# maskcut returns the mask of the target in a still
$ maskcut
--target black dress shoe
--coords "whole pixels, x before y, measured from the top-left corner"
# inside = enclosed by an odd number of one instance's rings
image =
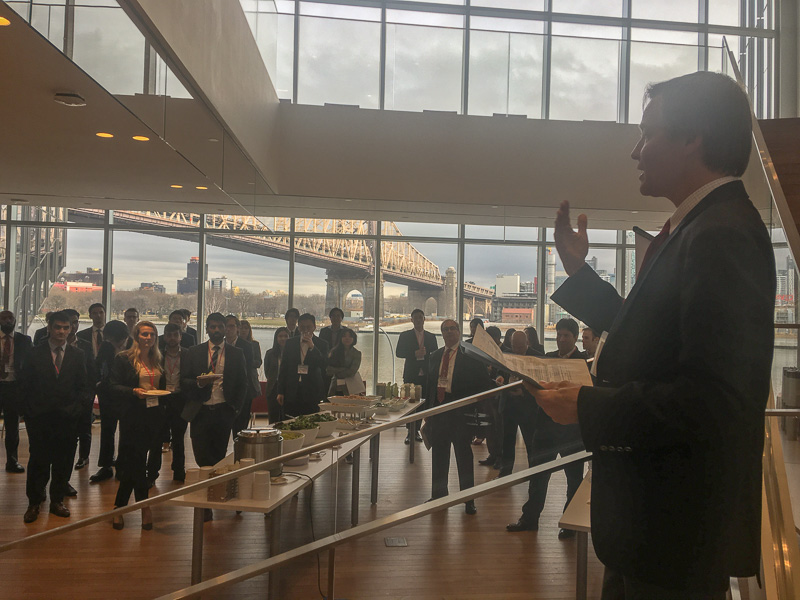
[[[569,539],[575,537],[577,531],[573,530],[561,528],[558,534],[558,539],[561,540]]]
[[[61,502],[51,502],[49,508],[49,512],[54,515],[65,518],[70,517],[70,512],[68,508]]]
[[[410,444],[410,435],[407,435],[404,441],[405,446]]]
[[[114,474],[112,469],[109,467],[101,467],[96,473],[89,478],[90,483],[98,483],[112,478]]]
[[[510,470],[501,468],[496,478],[494,479],[498,479],[509,475],[513,472]]]
[[[23,517],[24,523],[31,523],[37,520],[40,510],[39,504],[30,504],[25,512]]]
[[[80,470],[87,466],[89,463],[89,457],[81,457],[76,463],[74,469],[76,470]]]
[[[24,468],[19,462],[15,461],[13,462],[8,462],[5,468],[6,472],[13,473],[22,473],[26,472]]]
[[[465,513],[469,515],[473,515],[477,513],[477,509],[475,505],[474,501],[470,500],[465,503]]]
[[[65,494],[66,496],[71,497],[76,497],[78,494],[77,490],[71,485],[72,484],[67,483],[67,488]]]
[[[422,437],[420,432],[416,432],[415,435],[415,441],[418,442],[422,442],[424,441]]]
[[[533,523],[524,521],[521,519],[514,523],[508,524],[506,527],[507,531],[512,532],[530,531],[534,531],[538,530],[538,522]]]
[[[486,466],[493,466],[496,460],[493,456],[489,455],[487,458],[478,461],[478,464]]]
[[[185,471],[174,471],[173,476],[173,481],[182,482],[186,481],[185,480]]]

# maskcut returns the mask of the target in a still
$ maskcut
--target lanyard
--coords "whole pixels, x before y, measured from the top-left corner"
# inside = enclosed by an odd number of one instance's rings
[[[152,389],[156,389],[155,383],[155,379],[154,375],[155,369],[151,370],[143,363],[141,364],[150,380],[150,384]]]
[[[180,360],[180,353],[176,358],[176,359],[172,361],[172,365],[170,366],[170,356],[165,354],[165,364],[167,368],[169,376],[171,376],[174,374],[176,366],[177,366]]]

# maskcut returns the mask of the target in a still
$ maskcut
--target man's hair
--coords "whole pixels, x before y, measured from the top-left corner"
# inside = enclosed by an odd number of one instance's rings
[[[316,321],[314,315],[313,315],[309,313],[305,313],[301,315],[300,315],[298,319],[298,324],[303,321],[312,321],[316,326]]]
[[[488,333],[496,343],[502,339],[502,333],[500,329],[496,326],[490,326],[486,328],[486,333]]]
[[[236,315],[232,314],[228,314],[225,318],[226,323],[228,322],[227,321],[232,319],[235,322],[237,329],[240,325],[240,321],[239,319]]]
[[[556,327],[556,331],[566,330],[573,334],[577,338],[579,334],[579,328],[578,324],[574,319],[570,318],[563,318],[557,322]]]
[[[164,327],[163,331],[165,335],[172,332],[180,332],[182,328],[178,325],[174,323],[167,323]]]
[[[483,328],[484,328],[484,320],[479,317],[474,317],[470,322],[470,326],[474,326],[472,325],[479,326]]]
[[[137,315],[138,317],[139,313],[138,309],[134,307],[130,307],[125,310],[123,314],[125,315],[129,313],[130,312],[135,312]]]
[[[420,313],[424,318],[425,315],[423,310],[419,308],[414,308],[410,314],[410,317],[413,318],[416,313]]]
[[[70,323],[70,318],[67,312],[62,310],[63,311],[55,311],[50,314],[47,321],[48,325],[51,326],[56,322],[65,323]]]
[[[593,337],[597,338],[601,337],[601,334],[596,331],[596,330],[592,328],[587,326],[588,327],[584,327],[583,331],[591,331]]]
[[[299,320],[300,314],[300,313],[298,309],[293,307],[288,309],[285,313],[285,317],[289,316],[290,314],[294,314]]]
[[[103,327],[103,336],[104,340],[112,342],[119,342],[125,339],[129,336],[129,330],[127,326],[124,322],[117,320],[111,320]]]
[[[71,308],[66,308],[68,309],[64,309],[60,312],[62,312],[72,317],[80,317],[80,313],[76,310]]]
[[[341,308],[337,307],[333,307],[329,312],[329,316],[330,318],[333,314],[338,312],[342,318],[343,320],[344,316],[344,312]]]
[[[183,308],[181,309],[177,309],[183,314],[187,321],[191,318],[192,311],[188,309]]]
[[[90,316],[92,312],[95,308],[102,308],[105,313],[105,308],[103,304],[101,303],[94,303],[89,306],[88,312]]]
[[[218,312],[214,312],[209,314],[206,319],[206,323],[207,327],[210,322],[219,322],[225,325],[225,316]]]
[[[735,81],[726,75],[709,72],[697,72],[647,86],[644,96],[644,104],[658,97],[662,98],[662,115],[664,126],[671,138],[690,141],[698,136],[702,137],[702,158],[704,165],[713,171],[726,175],[740,177],[747,168],[751,151],[752,139],[752,128],[750,104],[745,93]]]
[[[169,315],[168,319],[170,319],[175,315],[177,315],[181,317],[181,319],[186,320],[186,316],[183,310],[182,309],[178,309],[173,311],[169,314]]]

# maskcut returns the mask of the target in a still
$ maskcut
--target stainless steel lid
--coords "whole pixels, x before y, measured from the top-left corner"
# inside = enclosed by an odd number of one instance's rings
[[[281,435],[279,430],[272,428],[257,428],[253,429],[249,429],[240,431],[238,437],[256,442],[261,441],[278,441]]]

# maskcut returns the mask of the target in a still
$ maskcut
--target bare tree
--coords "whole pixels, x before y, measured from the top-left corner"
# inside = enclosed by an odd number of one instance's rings
[[[236,307],[239,313],[240,318],[245,318],[247,313],[254,301],[253,294],[245,288],[240,288],[233,298]]]

